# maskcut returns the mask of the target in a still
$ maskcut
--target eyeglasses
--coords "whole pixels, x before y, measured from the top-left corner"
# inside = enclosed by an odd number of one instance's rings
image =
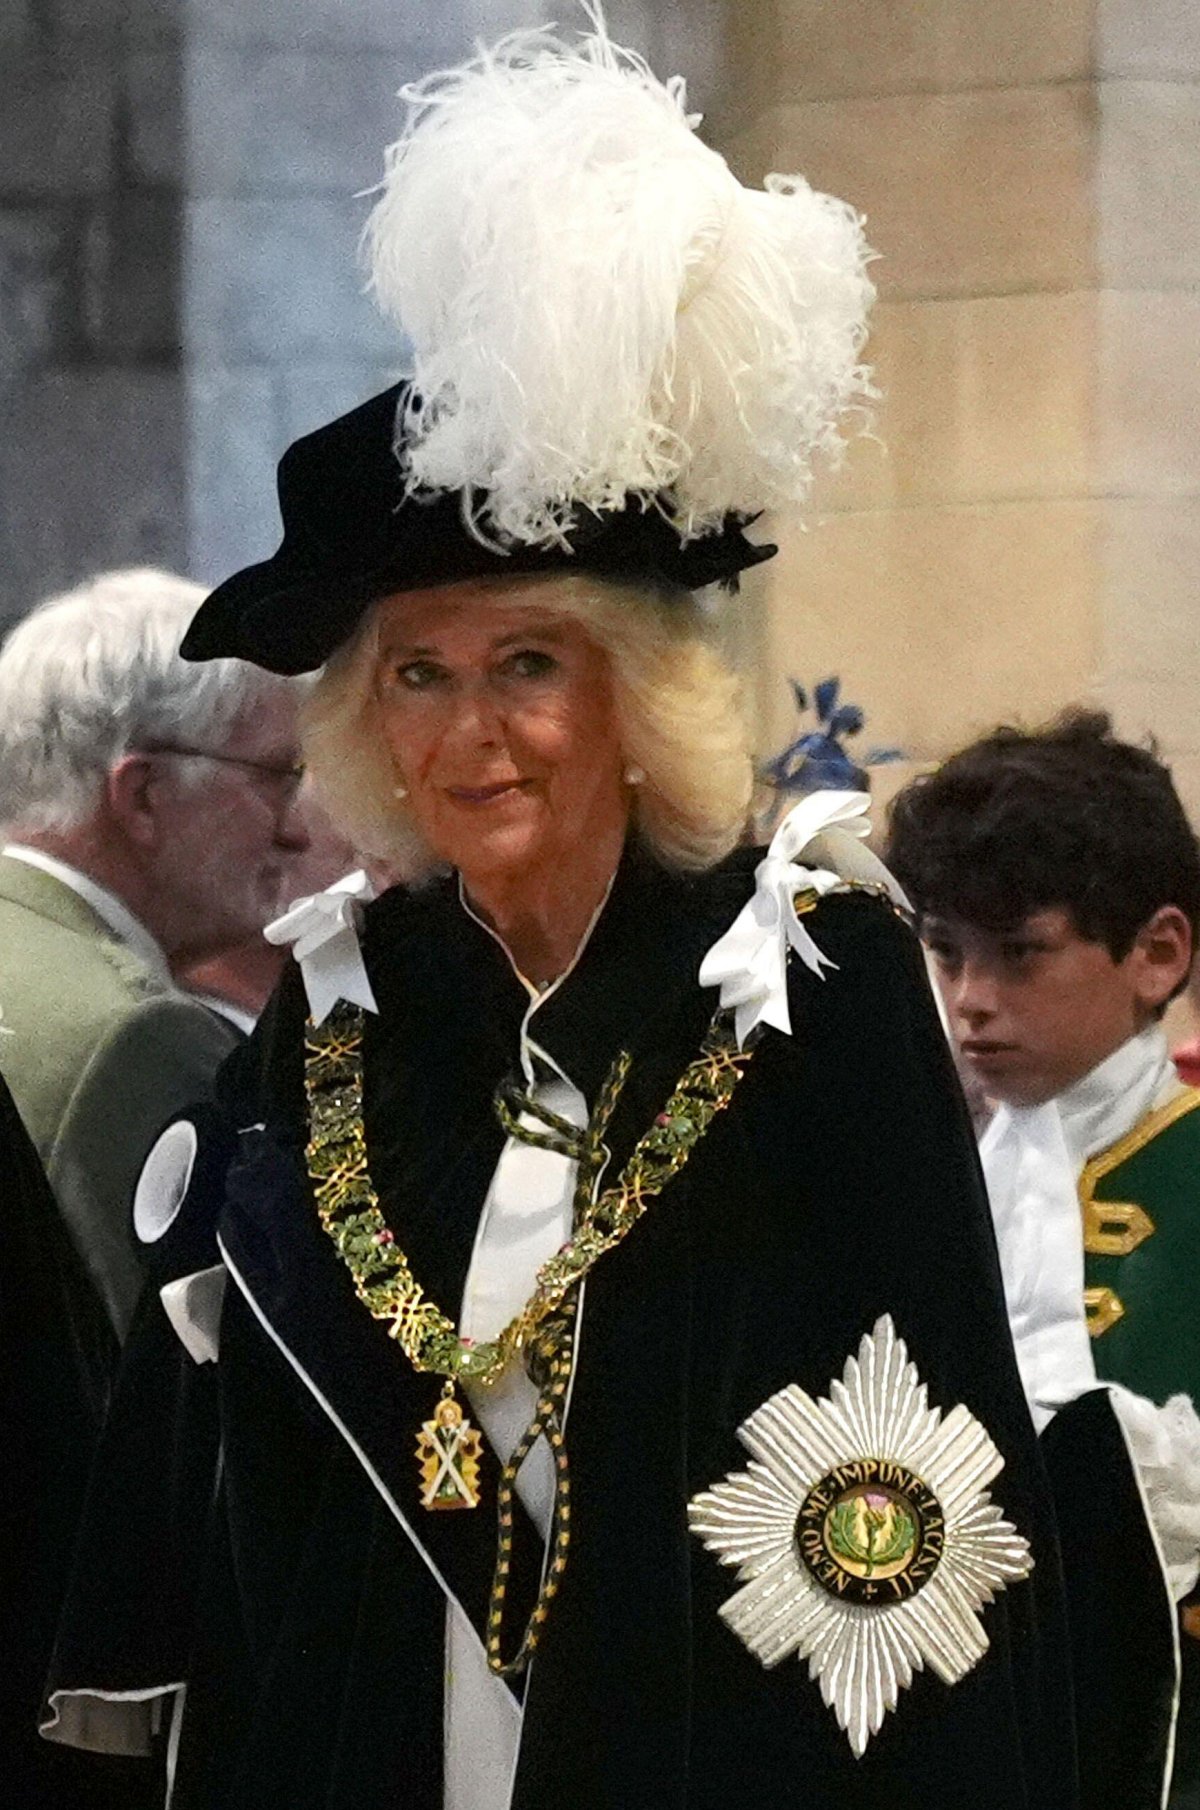
[[[154,755],[164,754],[185,758],[206,760],[236,766],[265,775],[275,781],[288,799],[294,796],[304,776],[305,768],[303,764],[282,764],[235,756],[187,746],[159,744],[142,749],[137,752]]]

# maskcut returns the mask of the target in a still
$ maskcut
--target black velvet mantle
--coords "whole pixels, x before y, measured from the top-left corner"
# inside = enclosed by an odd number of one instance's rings
[[[792,963],[793,1038],[768,1032],[732,1104],[627,1241],[597,1267],[587,1285],[569,1426],[575,1524],[567,1577],[529,1678],[514,1810],[723,1810],[757,1801],[836,1810],[1070,1810],[1077,1802],[1074,1711],[1053,1504],[1016,1372],[975,1150],[915,939],[884,903],[861,894],[828,898],[807,925],[836,967],[822,980]],[[436,1395],[365,1312],[314,1214],[303,1169],[302,990],[290,974],[253,1042],[226,1065],[223,1105],[240,1143],[224,1191],[194,1183],[183,1218],[218,1230],[233,1275],[223,1323],[218,1402],[225,1456],[220,1499],[175,1636],[190,1679],[173,1810],[441,1810],[443,1584],[480,1624],[493,1555],[492,1513],[429,1516],[417,1506],[413,1435]],[[921,1673],[859,1761],[798,1662],[766,1673],[717,1618],[735,1580],[686,1530],[687,1499],[747,1461],[736,1426],[787,1382],[821,1395],[881,1313],[890,1312],[937,1406],[968,1405],[1006,1457],[992,1494],[1033,1546],[1035,1571],[983,1611],[991,1648],[975,1672],[951,1689]],[[418,894],[391,893],[368,910],[365,955],[381,1010],[365,1033],[366,1123],[373,1174],[390,1218],[429,1294],[456,1311],[485,1192],[503,1143],[490,1106],[496,1082],[515,1068],[525,995],[498,947],[440,883]],[[577,970],[534,1016],[532,1033],[590,1099],[620,1046],[635,1060],[610,1136],[614,1174],[698,1048],[716,999],[695,983],[700,959],[750,894],[751,853],[702,878],[673,877],[634,850]],[[96,1603],[64,1647],[76,1683],[97,1666]],[[107,1640],[134,1677],[140,1640],[111,1604]]]

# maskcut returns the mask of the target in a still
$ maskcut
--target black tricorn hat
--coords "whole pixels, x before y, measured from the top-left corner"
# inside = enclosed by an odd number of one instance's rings
[[[721,529],[685,543],[663,513],[636,500],[603,515],[581,510],[567,548],[515,546],[507,552],[482,542],[465,523],[460,493],[441,492],[427,497],[406,497],[395,445],[397,410],[407,386],[398,384],[291,445],[279,463],[278,490],[284,538],[272,558],[239,571],[216,588],[201,606],[181,645],[182,657],[195,661],[234,656],[283,675],[315,670],[350,635],[369,603],[390,594],[494,575],[574,570],[695,590],[716,582],[735,587],[739,572],[773,556],[777,548],[745,539],[746,518],[730,515]]]

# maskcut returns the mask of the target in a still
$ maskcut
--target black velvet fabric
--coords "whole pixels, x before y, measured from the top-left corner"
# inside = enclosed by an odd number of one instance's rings
[[[0,1430],[5,1465],[0,1491],[0,1781],[5,1801],[24,1810],[133,1810],[153,1802],[158,1780],[151,1765],[81,1755],[42,1743],[37,1732],[38,1710],[92,1454],[100,1432],[117,1351],[108,1318],[63,1227],[38,1158],[4,1083],[0,1080],[0,1155],[4,1177],[0,1192]]]
[[[473,579],[559,571],[584,571],[619,580],[693,589],[719,582],[735,588],[738,573],[774,555],[774,545],[751,543],[742,532],[747,518],[730,515],[721,528],[684,544],[663,511],[634,502],[602,515],[581,509],[565,546],[499,548],[480,539],[467,528],[459,492],[406,499],[395,447],[397,410],[406,386],[398,384],[290,446],[279,466],[278,489],[284,539],[273,558],[242,570],[217,587],[201,606],[180,648],[186,660],[234,656],[281,673],[298,673],[318,668],[351,632],[369,602],[392,593]]]
[[[761,1800],[831,1810],[1072,1810],[1078,1799],[1072,1678],[1053,1501],[1017,1377],[974,1145],[914,938],[884,903],[856,894],[825,900],[807,925],[835,966],[823,980],[792,964],[793,1037],[768,1032],[733,1102],[625,1242],[598,1265],[587,1283],[567,1437],[574,1480],[569,1570],[528,1679],[514,1810],[717,1810]],[[314,1213],[303,1164],[302,988],[290,973],[253,1042],[223,1073],[222,1106],[241,1134],[223,1193],[193,1190],[184,1212],[214,1223],[231,1272],[218,1372],[223,1465],[216,1517],[196,1563],[187,1696],[173,1810],[441,1810],[444,1589],[481,1625],[493,1556],[495,1464],[488,1465],[482,1513],[428,1516],[418,1506],[413,1434],[436,1398],[437,1380],[417,1377],[363,1307]],[[746,1463],[736,1426],[788,1382],[820,1396],[881,1313],[891,1313],[936,1406],[967,1404],[1005,1455],[992,1495],[1031,1544],[1035,1569],[982,1612],[991,1647],[977,1669],[953,1688],[922,1672],[859,1761],[797,1661],[766,1673],[718,1619],[735,1579],[686,1529],[688,1498]],[[449,883],[391,894],[368,909],[365,954],[381,1012],[365,1029],[366,1127],[374,1180],[418,1278],[451,1313],[459,1303],[481,1205],[503,1143],[491,1096],[516,1063],[526,996],[494,941],[463,911]],[[747,850],[707,877],[672,876],[633,849],[579,966],[531,1021],[536,1040],[591,1099],[620,1047],[634,1063],[609,1135],[613,1177],[697,1050],[716,1001],[695,980],[702,956],[749,896],[754,855]],[[89,1623],[93,1670],[104,1663],[93,1612]]]
[[[1160,1810],[1172,1717],[1175,1661],[1172,1625],[1176,1613],[1141,1505],[1128,1450],[1107,1390],[1097,1389],[1059,1411],[1042,1437],[1056,1499],[1066,1578],[1072,1656],[1080,1723],[1080,1769],[1086,1803],[1120,1805],[1122,1810]]]

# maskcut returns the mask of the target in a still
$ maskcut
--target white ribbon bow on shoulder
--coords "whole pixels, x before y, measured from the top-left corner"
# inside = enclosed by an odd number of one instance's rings
[[[362,957],[359,939],[362,906],[374,898],[374,890],[365,872],[356,869],[323,892],[296,900],[285,914],[264,928],[264,937],[275,946],[294,945],[293,954],[301,968],[312,1019],[319,1026],[340,998],[377,1014],[378,1008]]]
[[[845,883],[842,875],[828,867],[803,867],[798,860],[816,840],[832,830],[844,838],[866,838],[872,828],[865,814],[870,801],[866,793],[823,790],[801,800],[782,821],[755,873],[755,893],[731,926],[706,955],[699,973],[701,987],[720,986],[720,1006],[735,1009],[735,1031],[739,1048],[757,1024],[766,1023],[789,1035],[792,1030],[787,995],[787,957],[789,945],[816,976],[837,965],[822,953],[796,913],[794,896],[805,890],[822,895]],[[836,852],[832,836],[819,853],[827,859]],[[874,863],[886,883],[888,877],[881,863]]]

